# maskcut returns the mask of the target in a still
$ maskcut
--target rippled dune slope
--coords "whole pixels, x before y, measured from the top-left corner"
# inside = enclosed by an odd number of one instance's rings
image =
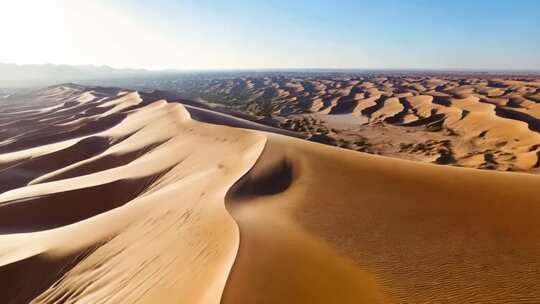
[[[233,183],[253,165],[264,145],[265,137],[256,133],[194,122],[182,105],[168,103],[162,100],[146,104],[138,93],[87,91],[81,88],[57,87],[46,92],[47,96],[35,101],[36,110],[3,112],[5,135],[0,158],[4,191],[0,196],[0,278],[1,297],[9,303],[68,303],[173,303],[180,299],[186,303],[218,303],[238,247],[239,236],[237,226],[225,209],[224,196]],[[23,120],[28,131],[15,127]],[[59,103],[48,106],[51,99]],[[48,108],[36,108],[46,103]]]
[[[252,75],[209,76],[190,83],[178,84],[177,90],[191,96],[201,97],[245,113],[249,113],[262,122],[303,133],[313,140],[355,150],[399,158],[457,166],[504,171],[514,171],[539,172],[540,138],[540,80],[537,75],[518,76],[514,75],[470,74],[436,74],[416,73],[404,74],[388,72],[382,75],[362,73],[268,73]]]

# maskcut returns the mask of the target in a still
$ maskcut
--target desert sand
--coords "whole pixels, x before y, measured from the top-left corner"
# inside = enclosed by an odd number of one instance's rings
[[[5,303],[531,303],[540,302],[540,198],[535,194],[540,178],[536,174],[481,170],[391,158],[349,150],[295,138],[290,131],[282,131],[176,101],[161,99],[159,95],[114,88],[85,87],[71,84],[50,87],[35,93],[4,98],[0,114],[0,299]],[[523,122],[498,117],[494,108],[471,97],[449,97],[444,124],[469,135],[469,128],[489,130],[480,137],[491,144],[516,138],[521,140],[504,145],[517,157],[511,165],[527,171],[536,160],[536,149],[527,152],[538,136]],[[387,98],[377,111],[370,110],[370,120],[402,113],[403,100],[414,106],[419,117],[436,107],[430,97]],[[464,119],[452,120],[454,111],[457,118],[464,109],[470,112]],[[416,121],[422,118],[407,118],[403,121]]]
[[[371,73],[336,72],[304,73],[266,72],[229,75],[209,75],[182,82],[173,88],[190,98],[201,98],[220,104],[222,108],[235,110],[252,116],[255,121],[298,132],[311,140],[358,151],[411,160],[455,166],[504,171],[539,172],[540,122],[540,79],[539,75],[458,74],[440,73]]]

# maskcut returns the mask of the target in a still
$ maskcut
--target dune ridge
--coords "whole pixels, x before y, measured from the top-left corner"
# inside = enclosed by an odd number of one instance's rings
[[[324,145],[270,132],[274,129],[191,105],[169,102],[154,94],[111,88],[60,85],[26,96],[9,97],[1,106],[0,157],[0,299],[7,303],[420,303],[532,303],[540,301],[540,230],[536,224],[540,216],[540,200],[533,194],[540,180],[538,175],[458,168],[387,158]],[[369,111],[378,118],[403,112],[396,99],[385,99],[392,110],[381,108]],[[430,111],[428,97],[406,98],[421,116]],[[474,99],[452,101],[457,108],[479,107]],[[492,115],[493,107],[482,107],[475,111]]]
[[[160,100],[145,104],[137,93],[107,92],[71,87],[50,88],[45,94],[64,103],[61,107],[29,114],[37,118],[61,116],[74,122],[75,127],[59,131],[53,127],[38,130],[45,139],[52,133],[59,140],[25,150],[11,148],[4,158],[9,172],[5,175],[7,182],[13,171],[24,170],[28,175],[12,182],[9,190],[0,194],[0,211],[2,222],[0,229],[0,263],[1,297],[9,303],[106,303],[166,303],[181,300],[190,303],[217,303],[238,247],[237,226],[225,210],[223,199],[228,188],[253,165],[266,140],[263,136],[238,129],[219,127],[193,121],[183,106]],[[116,113],[123,113],[122,121],[90,134],[79,131],[89,124],[100,125],[101,120]],[[66,166],[65,154],[84,154],[88,148],[84,143],[100,137],[101,148],[86,154],[85,160],[74,159]],[[85,109],[88,102],[107,111],[85,116],[82,123],[72,109],[79,108]],[[35,161],[48,156],[50,163],[41,166]],[[209,146],[223,153],[218,158]],[[25,134],[20,134],[20,141],[26,140]],[[59,99],[57,95],[68,96],[65,100]],[[135,104],[140,106],[134,110],[128,110]]]
[[[538,173],[540,152],[538,95],[540,91],[540,80],[537,75],[507,75],[463,73],[404,73],[392,72],[380,73],[328,72],[324,73],[280,72],[252,73],[246,72],[193,78],[189,81],[162,83],[166,87],[172,87],[186,96],[201,97],[224,107],[252,115],[254,119],[263,123],[298,132],[315,141],[359,151],[406,159],[456,166],[504,171],[516,171]]]

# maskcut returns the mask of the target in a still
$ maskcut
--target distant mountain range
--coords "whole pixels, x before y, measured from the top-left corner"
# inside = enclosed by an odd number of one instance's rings
[[[0,63],[0,87],[40,86],[47,85],[56,84],[64,82],[75,82],[110,79],[137,77],[152,75],[164,72],[155,72],[142,69],[117,69],[107,66],[79,65],[80,66],[64,65],[42,64],[35,64],[23,65]]]

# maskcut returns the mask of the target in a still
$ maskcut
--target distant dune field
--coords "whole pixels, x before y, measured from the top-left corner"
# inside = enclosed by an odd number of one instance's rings
[[[362,73],[261,73],[257,74],[215,75],[200,76],[192,81],[181,82],[173,88],[186,96],[199,97],[220,104],[225,108],[252,115],[254,120],[267,124],[301,133],[312,140],[359,151],[412,160],[464,167],[504,171],[539,172],[540,138],[540,78],[536,75],[509,75],[442,73],[431,75],[424,73]],[[169,87],[165,80],[161,85]]]
[[[26,94],[17,94],[2,99],[0,109],[0,303],[462,303],[540,303],[540,199],[537,194],[540,176],[528,173],[491,171],[433,164],[428,162],[450,163],[477,169],[492,164],[493,169],[531,172],[538,161],[540,138],[535,130],[536,108],[531,102],[538,95],[537,86],[507,81],[498,86],[462,86],[450,94],[386,96],[383,90],[366,87],[374,93],[350,92],[348,85],[335,89],[352,98],[351,105],[342,105],[343,100],[327,100],[321,95],[308,105],[314,121],[332,112],[366,118],[369,125],[384,121],[392,136],[403,137],[405,124],[438,125],[436,139],[452,138],[448,144],[440,143],[430,161],[417,162],[348,150],[299,139],[303,136],[332,135],[292,128],[278,129],[213,111],[189,101],[167,100],[169,96],[112,88],[61,85]],[[322,89],[325,83],[299,86],[288,82],[280,85],[297,91]],[[436,93],[449,82],[414,83]],[[517,105],[519,98],[499,100],[515,87],[527,98]],[[343,134],[343,123],[351,117],[344,117],[334,122]],[[277,88],[262,94],[285,95]],[[412,131],[417,138],[431,131]],[[470,91],[485,94],[481,99]],[[270,111],[287,111],[285,106]],[[402,150],[419,148],[413,145]]]

